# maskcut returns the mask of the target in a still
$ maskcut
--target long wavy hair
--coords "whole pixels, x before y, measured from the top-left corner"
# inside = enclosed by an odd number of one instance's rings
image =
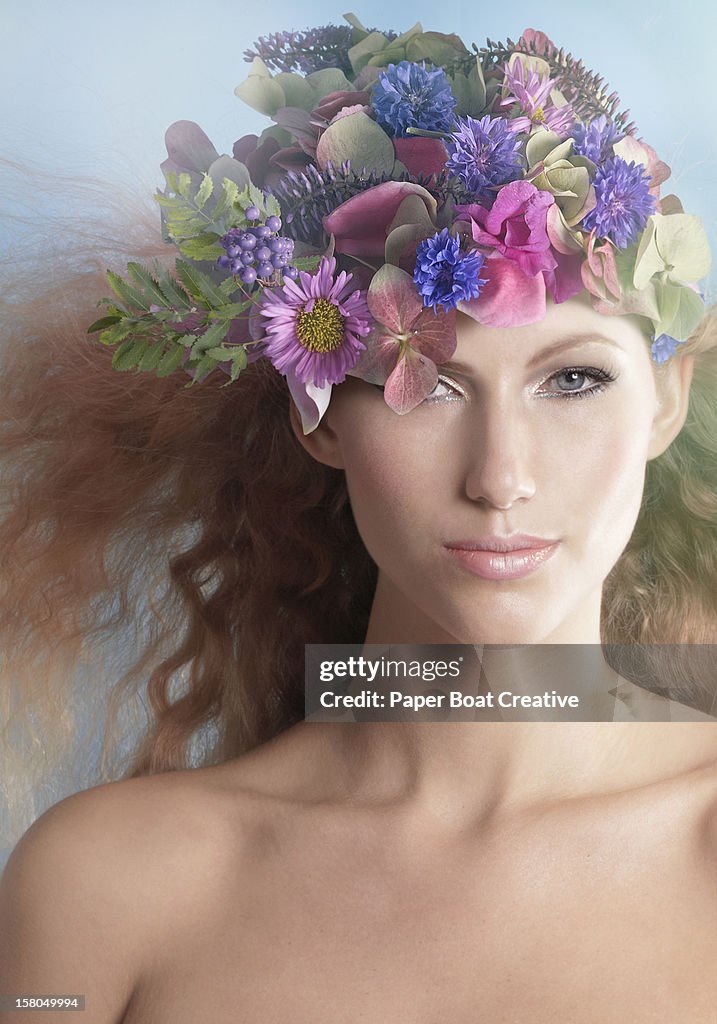
[[[103,781],[226,761],[267,740],[303,717],[303,644],[364,641],[378,571],[357,533],[342,472],[314,462],[292,434],[286,382],[265,359],[254,363],[228,388],[221,373],[192,388],[181,372],[167,378],[111,370],[111,351],[87,339],[86,326],[98,316],[96,301],[107,292],[105,267],[123,270],[128,259],[167,255],[155,229],[155,212],[142,209],[129,220],[126,201],[114,200],[121,229],[110,239],[111,210],[105,196],[103,238],[69,229],[61,236],[62,270],[50,273],[34,254],[7,262],[0,301],[2,320],[0,443],[0,648],[3,658],[0,694],[0,810],[11,842],[45,807],[68,792]],[[682,351],[697,356],[687,424],[666,453],[649,463],[641,513],[629,545],[605,583],[601,631],[606,645],[717,643],[717,319],[710,313]],[[715,697],[714,685],[695,684],[691,700],[708,711]]]

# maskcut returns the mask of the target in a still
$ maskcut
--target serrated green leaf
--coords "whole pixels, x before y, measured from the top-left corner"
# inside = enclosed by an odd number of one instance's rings
[[[180,260],[176,260],[176,267],[178,275],[190,294],[198,301],[206,300],[211,306],[216,307],[225,304],[224,296],[217,286],[203,273],[196,268]]]
[[[223,346],[219,346],[209,349],[207,349],[204,354],[219,362],[231,361],[234,349]]]
[[[141,359],[138,365],[139,370],[146,371],[156,369],[160,361],[165,350],[164,345],[160,343],[148,347]]]
[[[87,328],[87,333],[90,334],[99,331],[104,330],[109,327],[113,326],[121,321],[121,316],[117,315],[109,315],[96,320],[91,326]]]
[[[163,377],[168,376],[180,366],[184,357],[185,351],[183,346],[176,344],[166,352],[160,361],[155,374],[159,377]]]
[[[204,233],[206,234],[193,238],[180,240],[177,244],[180,251],[183,255],[192,260],[197,262],[204,261],[215,260],[225,252],[217,240],[219,236],[212,233]]]
[[[119,371],[127,371],[136,368],[141,360],[146,350],[148,343],[147,338],[139,338],[133,337],[126,340],[116,351],[113,356],[112,363],[112,368]]]
[[[178,186],[177,190],[180,196],[187,198],[189,197],[191,186],[191,176],[185,172],[179,174],[177,181]]]
[[[249,299],[243,302],[226,304],[219,307],[214,310],[218,318],[229,320],[239,317],[250,307],[255,304]]]
[[[148,311],[150,303],[146,301],[140,292],[130,284],[126,282],[117,274],[110,270],[107,270],[107,279],[113,291],[128,307]]]
[[[99,336],[99,340],[103,345],[112,346],[117,345],[130,335],[134,329],[134,325],[127,320],[123,320],[115,326],[103,331]]]
[[[216,367],[216,361],[211,357],[205,355],[197,364],[194,368],[194,379],[192,383],[201,383]]]
[[[230,322],[226,320],[220,320],[207,329],[207,331],[195,340],[192,347],[192,356],[205,352],[212,348],[216,347],[225,338],[229,328]]]
[[[161,307],[169,306],[172,304],[160,288],[157,282],[146,269],[140,264],[131,261],[127,266],[127,272],[136,285],[138,290],[142,292],[146,300]]]
[[[157,263],[155,263],[155,274],[163,293],[169,298],[171,307],[180,311],[187,310],[191,307],[191,303],[190,298],[177,281],[172,277],[170,273],[163,268]]]
[[[195,197],[195,202],[199,210],[201,210],[213,192],[214,183],[212,178],[209,174],[205,173],[202,180],[200,187]]]

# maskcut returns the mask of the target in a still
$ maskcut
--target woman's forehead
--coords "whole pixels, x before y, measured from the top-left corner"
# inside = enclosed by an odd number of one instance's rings
[[[454,358],[470,362],[483,361],[489,352],[499,357],[510,353],[511,359],[527,364],[544,352],[548,355],[554,350],[569,348],[572,344],[593,343],[602,345],[618,354],[647,353],[647,336],[637,317],[612,316],[597,312],[592,306],[588,295],[584,292],[560,304],[548,303],[545,317],[534,323],[517,327],[502,328],[480,324],[467,314],[458,311],[456,323],[457,344]]]

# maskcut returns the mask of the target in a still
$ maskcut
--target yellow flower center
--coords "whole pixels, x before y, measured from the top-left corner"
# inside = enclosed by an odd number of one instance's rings
[[[344,332],[345,318],[340,312],[336,305],[324,298],[318,298],[314,303],[313,308],[309,311],[302,307],[296,318],[295,328],[296,336],[303,347],[310,351],[320,353],[327,353],[336,350],[344,340]]]
[[[542,123],[545,121],[545,113],[542,107],[537,107],[534,112],[532,118],[533,122]]]

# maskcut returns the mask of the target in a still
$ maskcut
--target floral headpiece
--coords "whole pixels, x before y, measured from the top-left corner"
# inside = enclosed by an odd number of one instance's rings
[[[352,14],[347,25],[262,37],[246,55],[251,74],[234,92],[273,122],[260,136],[248,135],[235,142],[232,157],[220,155],[198,124],[178,121],[166,131],[165,190],[158,193],[165,239],[180,250],[175,273],[130,262],[126,280],[110,271],[106,314],[89,328],[105,344],[117,346],[112,363],[118,370],[152,370],[162,377],[183,366],[196,384],[219,366],[233,382],[250,361],[266,357],[285,376],[307,434],[316,427],[328,406],[332,387],[351,375],[383,386],[386,403],[399,414],[411,410],[436,388],[438,369],[456,350],[456,309],[489,326],[506,327],[534,323],[545,315],[548,295],[557,304],[585,289],[601,314],[637,314],[651,323],[653,359],[662,363],[692,334],[705,307],[696,283],[710,271],[709,246],[698,217],[685,214],[677,197],[659,193],[671,171],[636,133],[599,77],[532,28],[513,41],[468,49],[457,35],[423,31],[419,23],[402,35],[365,29]]]

